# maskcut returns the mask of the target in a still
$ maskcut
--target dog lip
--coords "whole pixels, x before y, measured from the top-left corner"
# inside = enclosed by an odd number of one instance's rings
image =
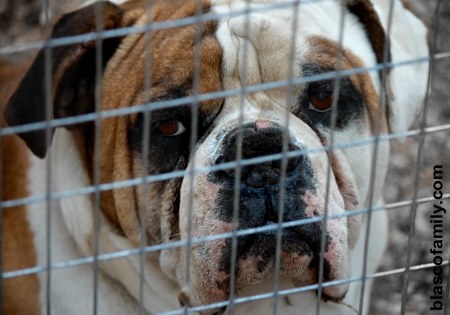
[[[260,251],[255,251],[255,249],[260,249],[266,254],[261,254],[267,259],[276,257],[276,251],[280,250],[284,253],[296,253],[299,255],[303,255],[312,256],[313,254],[311,247],[307,240],[303,239],[301,235],[297,231],[293,231],[285,228],[281,230],[281,242],[277,246],[277,240],[279,231],[276,224],[272,222],[267,222],[265,226],[276,228],[270,230],[246,236],[240,237],[238,243],[245,244],[245,245],[238,246],[238,251],[249,253],[253,252],[253,255],[259,256]],[[279,245],[279,249],[276,249]]]
[[[302,236],[300,232],[292,230],[296,227],[281,227],[281,231],[278,226],[283,224],[283,222],[278,223],[270,219],[267,219],[266,223],[265,223],[261,226],[262,228],[267,227],[268,229],[258,233],[253,234],[255,235],[265,237],[269,237],[276,236],[281,232],[282,239],[290,239],[298,241],[298,240],[302,238]]]
[[[259,234],[259,235],[269,237],[269,236],[273,236],[277,237],[279,233],[279,224],[283,224],[281,223],[275,222],[269,219],[262,227],[266,227],[270,228],[270,229]],[[281,234],[282,240],[297,241],[302,238],[297,231],[292,231],[292,227],[291,229],[289,228],[281,227]]]

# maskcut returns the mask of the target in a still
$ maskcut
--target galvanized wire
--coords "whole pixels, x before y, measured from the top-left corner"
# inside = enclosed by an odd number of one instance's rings
[[[412,239],[414,234],[414,222],[417,205],[432,201],[432,197],[418,198],[420,162],[425,135],[450,131],[450,123],[426,128],[426,108],[420,129],[385,135],[376,132],[375,136],[342,144],[334,144],[334,127],[329,145],[305,150],[287,151],[287,137],[283,136],[283,149],[280,153],[246,159],[242,158],[242,133],[238,131],[236,160],[207,167],[197,167],[193,165],[191,169],[151,175],[147,171],[147,160],[150,135],[149,128],[151,111],[188,104],[192,107],[191,162],[194,158],[197,135],[194,128],[198,123],[198,104],[204,101],[232,96],[241,96],[239,123],[243,123],[243,105],[246,94],[286,87],[289,95],[293,86],[323,80],[334,80],[332,127],[335,123],[339,80],[344,77],[357,74],[380,71],[385,74],[390,69],[419,63],[434,62],[439,59],[450,58],[450,52],[435,53],[433,48],[431,55],[399,62],[388,62],[369,67],[340,70],[338,57],[336,70],[313,76],[294,78],[292,73],[284,80],[252,85],[245,85],[240,88],[204,94],[199,94],[200,76],[200,28],[202,23],[226,17],[244,15],[248,17],[250,13],[274,9],[291,8],[297,12],[300,6],[327,0],[299,0],[276,4],[266,5],[262,8],[238,10],[225,14],[212,13],[202,14],[198,0],[196,16],[171,21],[153,22],[143,25],[105,31],[101,29],[102,22],[99,13],[96,21],[97,28],[95,33],[0,47],[0,57],[45,47],[46,121],[1,129],[0,136],[45,129],[47,144],[51,143],[52,128],[95,121],[95,135],[94,176],[93,185],[78,189],[54,192],[51,180],[51,152],[48,152],[46,174],[46,194],[0,202],[0,212],[7,208],[46,201],[47,265],[1,273],[0,286],[3,280],[21,276],[46,272],[46,296],[47,314],[51,314],[51,276],[53,271],[65,269],[92,263],[94,267],[93,310],[96,315],[98,311],[98,282],[100,262],[123,258],[134,255],[140,255],[140,270],[144,274],[144,261],[146,254],[172,248],[184,247],[187,253],[185,287],[190,287],[191,250],[193,245],[225,239],[231,239],[231,250],[230,297],[228,301],[170,311],[163,314],[185,314],[228,306],[231,313],[235,304],[271,298],[274,299],[272,314],[276,314],[278,297],[314,290],[318,290],[317,314],[319,314],[321,290],[325,287],[354,282],[363,282],[360,304],[360,313],[364,305],[364,284],[366,280],[400,274],[404,275],[402,302],[402,314],[405,314],[409,274],[414,271],[422,270],[433,267],[432,263],[411,266]],[[325,212],[323,216],[287,222],[283,221],[283,201],[280,205],[278,223],[260,227],[238,230],[235,226],[231,232],[192,238],[192,219],[188,226],[188,239],[146,246],[146,237],[145,233],[147,213],[145,202],[140,206],[141,230],[140,248],[101,254],[99,248],[100,214],[100,192],[141,185],[145,187],[152,183],[186,176],[190,177],[189,215],[193,212],[194,175],[215,171],[231,169],[235,170],[233,209],[233,222],[237,222],[239,214],[239,189],[242,167],[275,160],[282,160],[281,183],[285,180],[287,159],[323,151],[329,155],[333,150],[373,144],[374,150],[371,166],[369,207],[347,211],[341,215],[327,214],[329,186],[325,198]],[[51,119],[51,48],[96,40],[96,83],[100,86],[102,67],[101,42],[106,39],[140,33],[150,34],[157,30],[189,25],[196,26],[194,57],[195,67],[192,96],[169,100],[146,102],[150,98],[145,96],[146,103],[115,110],[100,111],[101,97],[100,90],[96,90],[96,112],[69,118]],[[103,119],[143,112],[144,121],[143,154],[144,167],[141,177],[107,184],[101,184],[100,163],[100,125]],[[66,198],[94,193],[94,251],[92,256],[68,261],[52,262],[51,241],[51,218],[52,202]],[[380,142],[406,137],[419,137],[414,197],[410,200],[378,206],[373,205],[373,191],[376,169],[377,148]],[[327,220],[368,213],[367,229],[365,233],[364,264],[361,276],[323,282],[323,256],[325,245]],[[282,229],[321,221],[323,225],[318,283],[302,287],[285,290],[279,290],[279,273]],[[412,206],[407,261],[404,268],[371,274],[367,274],[367,255],[371,213],[379,211],[392,211],[406,206]],[[275,267],[274,292],[239,298],[234,293],[238,238],[243,236],[275,230],[277,237]],[[342,57],[342,42],[344,26],[344,6],[342,5],[338,54]],[[140,313],[143,314],[144,285],[143,275],[140,280]],[[151,88],[151,72],[146,72],[145,86],[147,91]],[[151,71],[152,59],[148,57],[146,70]],[[49,8],[49,0],[42,0],[46,13]],[[327,176],[329,184],[332,163],[329,162]],[[284,200],[284,190],[281,184],[280,200]],[[249,57],[244,44],[244,60]],[[450,200],[450,194],[445,194],[442,200]],[[448,280],[446,292],[447,297],[450,285]],[[286,127],[290,121],[286,114]],[[436,13],[441,1],[437,1]],[[380,97],[380,103],[384,103],[384,97]],[[293,63],[293,57],[291,52],[291,68]],[[381,118],[378,114],[377,127]],[[425,103],[427,108],[429,92]],[[442,265],[449,265],[448,259]],[[384,85],[380,89],[383,95]]]

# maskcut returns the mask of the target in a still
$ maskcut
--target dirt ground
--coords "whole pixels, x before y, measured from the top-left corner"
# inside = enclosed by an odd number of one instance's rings
[[[443,165],[445,174],[444,187],[446,193],[450,193],[450,130],[426,135],[421,150],[421,160],[418,164],[419,137],[412,137],[402,142],[392,142],[391,147],[392,154],[384,194],[386,203],[410,200],[414,197],[414,184],[417,171],[420,179],[418,190],[418,197],[431,197],[433,192],[433,165]],[[421,114],[426,114],[426,127],[432,127],[450,124],[450,58],[444,58],[435,61],[429,100],[426,111]],[[389,210],[390,222],[390,242],[388,250],[380,270],[385,271],[406,267],[409,234],[412,227],[410,219],[412,212],[411,206]],[[388,276],[376,279],[371,304],[371,315],[387,315],[400,314],[403,293],[404,277],[400,274],[396,276]],[[433,203],[426,203],[417,207],[413,237],[411,241],[411,267],[432,262],[433,257],[429,252],[433,240],[432,227],[429,218]],[[444,314],[440,312],[430,312],[430,297],[433,293],[433,269],[424,269],[411,272],[406,299],[406,314],[412,315],[419,314]],[[436,15],[435,10],[438,0],[410,0],[409,2],[423,17],[426,22],[430,25],[439,18],[439,34],[433,29],[431,34],[437,37],[437,48],[436,53],[450,53],[450,1],[441,1],[441,8]],[[450,204],[448,199],[444,202],[447,212],[444,230],[444,256],[447,261],[450,257]],[[444,287],[449,281],[449,267],[446,266]],[[421,127],[417,122],[413,128]]]
[[[415,193],[415,178],[418,173],[419,181],[417,193],[418,197],[431,197],[433,192],[433,166],[444,165],[444,192],[450,193],[450,129],[446,130],[425,135],[423,145],[419,146],[420,136],[410,137],[405,140],[392,142],[391,149],[392,153],[388,175],[384,193],[386,203],[412,200]],[[405,0],[430,26],[438,21],[439,31],[432,29],[431,34],[436,42],[436,56],[428,104],[423,113],[426,117],[426,127],[450,125],[450,1],[442,0],[439,12],[434,11],[439,0]],[[389,210],[390,224],[390,244],[379,271],[389,271],[405,267],[409,249],[411,254],[410,266],[417,266],[432,262],[433,257],[429,252],[433,238],[429,215],[433,203],[427,203],[417,206],[415,220],[411,221],[413,212],[411,206]],[[40,38],[45,31],[38,26],[44,17],[40,14],[42,1],[30,0],[0,0],[0,49]],[[389,315],[400,314],[403,294],[405,277],[403,273],[380,277],[375,280],[370,315]],[[405,299],[406,315],[422,314],[443,314],[440,312],[430,313],[430,295],[433,295],[433,269],[422,269],[409,272],[409,283]],[[450,259],[450,214],[446,215],[444,234],[444,259]],[[61,7],[54,3],[50,1],[54,17],[61,13]],[[21,58],[24,54],[0,55],[0,58]],[[445,285],[450,281],[448,264],[445,268]],[[444,201],[444,206],[450,213],[450,203],[448,199]],[[81,1],[70,1],[70,6],[75,7]],[[414,227],[414,232],[409,242],[409,233]],[[416,122],[414,129],[420,128],[420,124]]]

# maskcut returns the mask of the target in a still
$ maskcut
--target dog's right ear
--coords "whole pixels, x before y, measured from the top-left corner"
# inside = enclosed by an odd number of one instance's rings
[[[388,35],[390,39],[390,43],[391,61],[395,66],[391,68],[388,79],[388,87],[387,91],[389,112],[388,112],[390,131],[393,133],[403,133],[407,131],[420,112],[428,89],[429,64],[427,60],[429,56],[429,50],[427,41],[428,31],[423,22],[416,17],[413,13],[406,9],[401,0],[396,0],[391,4],[392,0],[373,0],[374,7],[378,14],[381,22],[387,31],[389,23],[390,25],[390,31]],[[392,8],[394,12],[390,12]]]
[[[48,56],[45,47],[40,51],[30,69],[9,101],[5,113],[6,120],[9,125],[13,126],[45,121],[48,118],[62,118],[87,113],[94,109],[96,73],[96,39],[88,41],[73,43],[68,45],[52,47]],[[54,27],[51,35],[51,39],[62,38],[68,38],[72,36],[95,32],[97,28],[97,23],[100,22],[101,30],[108,30],[120,27],[123,15],[122,8],[109,2],[99,2],[63,16]],[[45,157],[49,144],[46,138],[46,130],[42,129],[19,134],[34,154],[41,158]],[[121,38],[109,38],[102,40],[101,53],[104,67],[120,43]],[[46,80],[46,65],[50,65],[50,79]],[[47,113],[47,101],[51,106],[51,113]],[[48,80],[52,84],[47,87]]]

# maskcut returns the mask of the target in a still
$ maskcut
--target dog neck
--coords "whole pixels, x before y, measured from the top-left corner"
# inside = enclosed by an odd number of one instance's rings
[[[115,232],[103,214],[99,212],[100,228],[96,230],[94,220],[95,202],[91,195],[84,193],[73,193],[77,190],[91,187],[91,183],[73,135],[64,128],[56,130],[50,154],[43,160],[30,155],[31,164],[30,181],[30,190],[33,196],[43,196],[47,193],[46,176],[51,175],[50,188],[57,196],[50,204],[51,218],[51,263],[63,264],[72,260],[94,257],[95,252],[101,255],[99,261],[101,272],[98,277],[98,299],[101,303],[114,305],[125,313],[135,313],[138,309],[141,286],[143,290],[142,295],[151,297],[142,300],[144,309],[159,312],[178,309],[178,291],[174,283],[162,274],[158,264],[146,258],[141,265],[140,254],[128,255],[136,248],[129,240]],[[79,302],[65,300],[74,296],[88,296],[86,292],[94,288],[92,267],[86,263],[74,268],[63,268],[51,276],[52,291],[64,300],[59,301],[55,300],[51,303],[65,304],[68,309],[73,305],[74,309],[80,307]],[[44,202],[29,205],[28,218],[35,237],[38,265],[47,265],[46,229],[41,228],[47,226],[45,211],[48,210]],[[39,274],[41,289],[41,302],[46,300],[46,276]],[[93,305],[88,302],[83,307],[92,312]],[[103,259],[108,253],[120,258]],[[70,197],[58,198],[62,193],[71,195]],[[111,285],[115,281],[120,282],[123,286]]]
[[[81,305],[76,297],[94,296],[94,271],[91,265],[83,263],[75,267],[65,268],[64,263],[71,261],[93,257],[96,252],[100,254],[97,296],[101,313],[107,313],[112,309],[118,309],[122,314],[138,312],[140,301],[144,310],[156,313],[179,309],[178,295],[181,289],[162,272],[157,260],[141,259],[139,251],[131,241],[115,232],[104,215],[99,211],[100,228],[95,230],[94,217],[95,206],[94,199],[89,194],[74,193],[75,190],[91,187],[91,183],[73,135],[65,129],[57,129],[50,154],[45,160],[31,156],[30,189],[33,196],[45,196],[47,189],[45,184],[47,175],[51,175],[50,188],[57,194],[65,193],[71,196],[53,200],[50,205],[51,217],[51,263],[63,267],[51,275],[52,295],[59,297],[52,299],[52,309],[85,308],[87,313],[93,310],[93,301],[87,301]],[[45,266],[47,262],[47,229],[41,228],[46,226],[46,204],[42,202],[28,205],[28,218],[34,235],[38,265]],[[293,315],[310,307],[315,310],[317,299],[313,290],[291,295],[278,297],[277,308],[280,313]],[[234,304],[234,314],[261,314],[273,307],[273,298]],[[329,309],[330,314],[347,314],[352,312],[347,304],[358,305],[360,291],[350,291],[342,305],[320,302],[321,310],[325,312]],[[249,287],[239,294],[239,298],[273,292],[275,280],[271,278]],[[352,266],[362,265],[363,256],[356,253],[363,253],[363,238],[361,238],[352,252]],[[46,301],[46,284],[47,278],[43,272],[39,276],[41,300]],[[289,281],[280,277],[279,290],[291,289],[296,286]],[[378,262],[370,258],[371,265],[367,268],[373,272]],[[377,223],[383,221],[377,218],[371,221]],[[47,306],[42,302],[44,313]],[[114,285],[115,281],[122,285]],[[48,172],[47,166],[52,166]],[[375,216],[383,214],[376,212]],[[381,247],[387,242],[383,241]],[[141,300],[141,296],[147,297]]]

